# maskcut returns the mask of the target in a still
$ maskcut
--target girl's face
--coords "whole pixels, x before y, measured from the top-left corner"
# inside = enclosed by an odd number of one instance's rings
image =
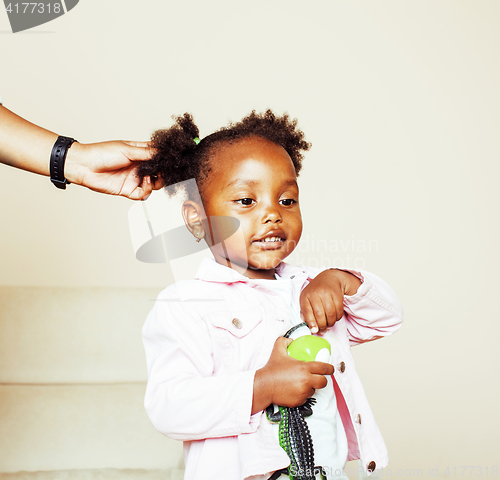
[[[250,278],[274,279],[274,268],[294,250],[300,238],[302,230],[302,223],[299,202],[299,193],[294,166],[288,153],[279,145],[258,137],[251,137],[223,147],[211,161],[211,171],[203,192],[205,212],[208,218],[216,216],[231,216],[240,222],[239,230],[223,242],[210,247],[217,262],[230,267]],[[210,246],[210,232],[206,231],[205,237]],[[212,231],[214,238],[224,238],[224,236]],[[210,222],[210,227],[215,229],[215,222]]]

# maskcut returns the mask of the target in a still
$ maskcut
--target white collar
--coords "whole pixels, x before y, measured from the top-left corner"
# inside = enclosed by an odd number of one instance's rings
[[[195,279],[211,282],[224,283],[234,283],[239,282],[248,283],[252,283],[253,280],[239,273],[235,270],[217,263],[214,259],[204,258],[196,274]],[[305,279],[309,278],[306,272],[302,268],[282,262],[276,267],[276,272],[280,277],[292,279],[296,277],[303,277]]]

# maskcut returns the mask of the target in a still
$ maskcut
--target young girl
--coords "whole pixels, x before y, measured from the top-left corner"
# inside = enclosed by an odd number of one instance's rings
[[[197,188],[187,188],[182,214],[194,241],[206,241],[215,259],[203,261],[194,279],[176,283],[162,291],[142,330],[149,377],[145,400],[146,411],[156,429],[171,438],[184,441],[185,479],[265,479],[278,477],[290,464],[290,459],[279,443],[279,428],[268,420],[265,409],[272,404],[288,407],[300,406],[314,396],[313,414],[306,418],[314,446],[314,464],[322,467],[328,479],[341,477],[346,461],[359,458],[367,475],[388,464],[387,451],[355,370],[349,346],[377,339],[392,333],[400,327],[402,319],[401,305],[393,292],[380,278],[366,272],[291,266],[282,261],[297,247],[302,228],[297,177],[301,168],[302,154],[309,146],[294,120],[268,112],[253,114],[199,141],[199,132],[190,115],[184,114],[171,129],[156,132],[152,138],[157,156],[142,166],[141,175],[158,175],[168,184],[167,193],[173,193],[185,180],[196,179]],[[306,321],[311,333],[323,336],[331,345],[330,363],[298,361],[286,353],[291,339],[282,337],[292,327]],[[292,478],[315,478],[313,471],[302,477],[289,470]],[[240,222],[236,233],[227,219]]]

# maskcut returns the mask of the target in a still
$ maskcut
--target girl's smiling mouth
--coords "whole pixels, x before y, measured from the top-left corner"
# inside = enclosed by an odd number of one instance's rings
[[[266,242],[272,242],[283,241],[285,240],[279,237],[267,237],[264,239],[259,241]]]
[[[275,249],[280,248],[285,243],[286,237],[282,230],[274,230],[269,232],[262,237],[256,240],[253,240],[251,244],[256,245],[264,249]]]

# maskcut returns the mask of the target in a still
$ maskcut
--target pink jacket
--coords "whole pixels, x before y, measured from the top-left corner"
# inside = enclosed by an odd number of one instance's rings
[[[195,279],[176,283],[161,292],[143,328],[143,335],[149,378],[145,398],[145,407],[150,419],[157,430],[170,438],[183,441],[186,467],[185,479],[267,479],[271,473],[290,464],[287,455],[276,441],[264,411],[251,415],[254,373],[268,362],[275,340],[290,328],[289,307],[280,297],[233,270],[207,259],[202,262]],[[402,308],[394,292],[377,276],[366,272],[350,271],[363,281],[357,293],[344,299],[345,316],[323,335],[332,345],[332,362],[335,368],[333,377],[339,410],[348,439],[348,460],[360,458],[366,472],[387,466],[388,460],[387,450],[370,408],[355,368],[350,346],[377,339],[395,332],[402,324]],[[293,279],[293,294],[299,296],[302,289],[322,270],[281,263],[276,270],[280,277]]]

